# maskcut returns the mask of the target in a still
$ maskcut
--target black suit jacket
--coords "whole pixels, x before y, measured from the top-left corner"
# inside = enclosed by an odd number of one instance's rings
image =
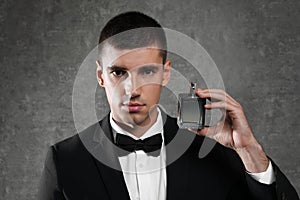
[[[198,199],[223,200],[259,199],[266,200],[271,199],[294,200],[299,199],[295,190],[288,180],[275,164],[276,163],[272,162],[276,177],[276,182],[270,185],[261,184],[250,177],[245,171],[243,164],[237,154],[232,150],[224,147],[217,143],[205,158],[199,158],[198,153],[203,142],[204,138],[188,131],[178,129],[175,119],[163,114],[164,126],[164,136],[166,145],[167,163],[172,162],[166,167],[167,177],[167,200]],[[44,170],[42,176],[38,195],[40,200],[78,200],[130,200],[129,194],[121,171],[117,170],[120,166],[114,146],[111,142],[112,133],[108,115],[103,120],[91,126],[82,132],[52,146],[51,146],[46,158]],[[188,144],[189,148],[177,159],[176,159],[181,152],[180,147]],[[105,164],[99,161],[105,159]],[[108,167],[107,164],[114,167],[115,168]]]

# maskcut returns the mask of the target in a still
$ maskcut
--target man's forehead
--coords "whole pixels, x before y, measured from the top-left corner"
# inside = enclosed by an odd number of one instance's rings
[[[118,49],[109,44],[105,45],[100,56],[102,61],[102,64],[104,68],[115,65],[120,66],[125,66],[123,67],[130,66],[137,67],[138,65],[157,64],[162,64],[162,58],[160,54],[160,48],[154,45],[150,46],[141,47],[132,49]]]

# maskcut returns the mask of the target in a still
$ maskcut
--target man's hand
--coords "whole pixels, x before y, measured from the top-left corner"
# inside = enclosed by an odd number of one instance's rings
[[[210,104],[206,104],[205,107],[207,109],[220,109],[223,113],[223,117],[216,125],[199,130],[192,130],[198,134],[209,137],[215,140],[219,143],[225,146],[235,150],[241,158],[247,171],[254,173],[262,172],[266,170],[268,166],[269,161],[264,152],[261,146],[254,137],[254,136],[250,128],[242,108],[241,105],[225,92],[223,90],[213,89],[197,89],[196,92],[197,95],[202,98],[210,98],[213,102]]]

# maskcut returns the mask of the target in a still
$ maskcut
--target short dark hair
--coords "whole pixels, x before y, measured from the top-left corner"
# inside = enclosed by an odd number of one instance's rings
[[[99,53],[101,54],[102,49],[104,45],[103,43],[108,43],[114,47],[118,49],[131,49],[135,48],[144,47],[153,44],[157,45],[160,49],[161,54],[164,64],[167,56],[167,45],[165,33],[161,25],[157,21],[150,17],[142,13],[133,11],[120,14],[109,20],[102,30],[100,35],[99,42]],[[121,33],[119,37],[111,37]]]

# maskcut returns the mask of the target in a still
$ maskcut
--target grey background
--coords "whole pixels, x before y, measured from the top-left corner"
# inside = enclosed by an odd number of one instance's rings
[[[2,0],[0,4],[0,42],[1,46],[0,71],[0,199],[32,199],[36,197],[37,188],[47,148],[52,144],[76,133],[72,116],[72,90],[77,70],[85,57],[96,46],[99,33],[105,22],[117,14],[129,10],[142,11],[157,19],[163,26],[187,34],[199,42],[208,52],[216,63],[223,77],[227,92],[237,99],[243,106],[254,133],[266,151],[280,167],[300,193],[300,152],[298,143],[300,142],[299,104],[300,18],[300,6],[298,0],[286,0],[268,1],[264,0],[244,1],[237,0],[203,1],[164,1],[84,0],[79,1],[47,0],[14,1]],[[188,73],[189,69],[182,68]]]

